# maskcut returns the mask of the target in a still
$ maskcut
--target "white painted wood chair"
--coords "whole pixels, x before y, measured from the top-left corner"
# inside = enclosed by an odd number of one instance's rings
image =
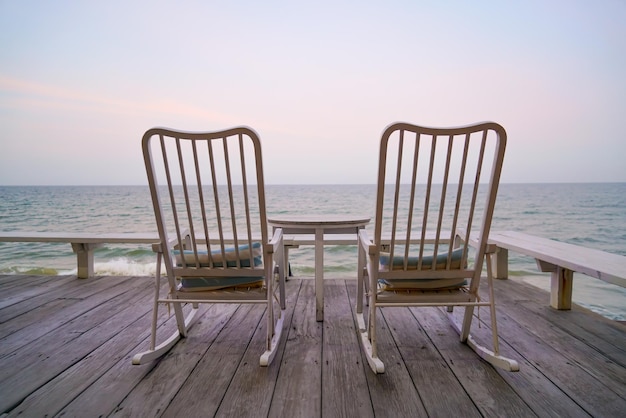
[[[497,123],[484,123],[458,128],[428,128],[405,123],[396,123],[387,127],[382,136],[380,146],[378,180],[373,239],[365,229],[359,233],[359,269],[356,311],[362,344],[370,366],[375,373],[384,373],[384,366],[377,349],[377,322],[380,308],[445,306],[462,342],[466,342],[483,358],[494,365],[510,371],[519,370],[518,362],[499,356],[497,328],[490,263],[486,263],[490,300],[484,300],[477,295],[485,257],[491,257],[487,243],[506,145],[506,131]],[[493,350],[481,346],[469,335],[475,307],[490,308]],[[464,318],[460,326],[454,321],[452,310],[454,306],[465,307]],[[364,296],[369,305],[364,313]]]
[[[267,224],[261,146],[258,134],[246,126],[217,132],[201,133],[181,132],[158,128],[149,130],[143,136],[142,146],[160,241],[154,248],[157,253],[156,287],[150,346],[148,350],[133,356],[132,364],[141,364],[158,358],[172,348],[181,337],[185,337],[198,310],[199,303],[230,303],[235,304],[254,303],[266,305],[267,328],[266,349],[260,359],[261,366],[268,366],[275,355],[282,334],[285,304],[284,287],[284,272],[280,262],[283,252],[282,230],[278,229],[269,237]],[[173,312],[178,329],[168,339],[157,339],[160,318],[157,310],[165,303],[169,312]],[[165,266],[168,294],[160,295],[162,262]],[[190,312],[184,318],[184,309]]]

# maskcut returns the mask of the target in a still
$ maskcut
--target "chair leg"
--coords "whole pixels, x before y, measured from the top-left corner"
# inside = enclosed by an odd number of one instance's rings
[[[375,296],[370,297],[370,303],[368,309],[368,313],[367,324],[363,313],[357,313],[357,321],[359,329],[361,343],[368,363],[370,367],[375,374],[382,374],[385,370],[384,364],[377,355],[376,336],[376,305]]]
[[[157,253],[157,265],[155,279],[155,295],[154,299],[152,320],[151,333],[150,350],[154,350],[156,343],[157,322],[158,318],[158,302],[160,295],[160,281],[161,253]]]
[[[481,345],[474,339],[472,335],[469,334],[464,342],[478,354],[478,356],[494,366],[502,369],[506,371],[519,371],[519,365],[517,361],[507,358],[496,353]],[[458,325],[451,315],[449,317],[451,325],[462,336],[462,330]],[[466,307],[466,311],[471,310],[473,311],[472,307]]]
[[[185,332],[185,334],[181,333],[177,325],[177,330],[166,340],[157,346],[146,351],[136,354],[132,359],[132,364],[137,365],[144,364],[159,358],[165,354],[182,338],[186,335],[186,332],[193,324],[194,320],[196,319],[197,307],[193,307],[187,317],[183,321],[183,325]],[[181,304],[179,303],[174,303],[174,309],[177,321],[179,323],[179,319],[178,315],[183,315]]]
[[[519,365],[517,361],[504,357],[499,354],[498,337],[494,294],[493,289],[493,281],[490,256],[488,253],[487,258],[487,276],[489,291],[489,302],[491,321],[491,329],[493,341],[493,351],[479,344],[470,334],[470,329],[473,317],[474,306],[466,306],[463,320],[463,324],[460,329],[450,312],[449,317],[452,325],[459,334],[462,342],[466,342],[468,346],[474,350],[479,356],[489,363],[506,371],[519,371]]]
[[[277,321],[272,324],[274,330],[273,335],[270,335],[269,326],[268,327],[267,348],[265,352],[261,355],[260,360],[260,366],[265,367],[270,365],[276,354],[278,350],[278,346],[281,340],[283,332],[283,325],[285,314],[285,310],[280,309]]]
[[[375,374],[381,374],[385,372],[384,364],[379,358],[373,355],[373,349],[372,344],[368,337],[367,332],[361,332],[361,342],[369,365],[372,370]]]
[[[279,302],[277,318],[274,312],[274,297],[273,282],[268,284],[267,324],[266,351],[260,356],[260,366],[265,367],[270,365],[276,354],[283,334],[283,329],[285,313],[285,282],[284,269],[279,269]],[[283,261],[279,259],[278,262],[280,266]]]
[[[499,343],[497,327],[496,315],[495,302],[495,298],[493,286],[493,282],[492,265],[491,254],[487,254],[487,262],[488,284],[490,302],[490,315],[491,319],[492,333],[494,352],[497,355],[499,355]]]
[[[279,268],[278,269],[278,282],[279,286],[280,306],[282,310],[286,309],[286,289],[285,289],[287,277],[288,277],[288,273],[286,270],[286,261],[285,256],[279,254],[277,263]]]
[[[132,364],[137,365],[144,364],[160,357],[170,350],[181,338],[186,336],[187,331],[192,324],[198,309],[196,303],[189,314],[185,319],[182,309],[181,303],[173,303],[174,307],[174,312],[177,325],[177,329],[170,337],[156,347],[156,342],[159,302],[161,282],[161,271],[162,253],[158,252],[157,257],[156,271],[154,283],[155,287],[155,293],[153,309],[152,320],[150,343],[148,350],[137,354],[132,358]]]
[[[359,245],[358,254],[357,277],[357,285],[356,308],[356,314],[362,314],[363,310],[364,284],[365,286],[364,275],[365,277],[364,268],[364,261],[365,255],[363,250]]]

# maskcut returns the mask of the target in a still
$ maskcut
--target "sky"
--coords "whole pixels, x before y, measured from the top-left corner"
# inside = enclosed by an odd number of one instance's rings
[[[212,131],[247,124],[261,135],[266,184],[375,184],[381,131],[389,124],[398,120],[428,126],[456,126],[490,120],[504,125],[508,138],[502,183],[571,182],[626,182],[626,135],[623,128],[626,107],[626,0],[386,1],[209,1],[64,1],[0,0],[0,185],[147,185],[140,145],[142,135],[148,128],[160,126],[191,131]]]

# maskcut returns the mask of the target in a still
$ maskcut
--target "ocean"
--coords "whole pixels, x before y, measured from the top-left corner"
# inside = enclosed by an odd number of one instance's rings
[[[568,184],[501,184],[491,230],[514,230],[626,256],[626,183],[598,183]],[[129,232],[155,232],[154,218],[148,186],[0,186],[0,231]],[[323,214],[374,215],[375,185],[266,185],[267,215],[316,215]],[[26,274],[55,275],[76,274],[76,258],[69,244],[39,243],[0,243],[0,274]],[[107,244],[95,251],[95,270],[97,275],[151,275],[155,273],[155,258],[149,246]],[[612,319],[626,321],[626,289],[575,273],[573,301]],[[327,246],[325,250],[325,277],[348,277],[356,273],[356,246]],[[512,280],[523,280],[547,290],[550,282],[548,274],[538,272],[534,259],[510,252],[510,275]],[[302,247],[290,251],[291,268],[296,276],[313,278],[314,274],[314,247]]]

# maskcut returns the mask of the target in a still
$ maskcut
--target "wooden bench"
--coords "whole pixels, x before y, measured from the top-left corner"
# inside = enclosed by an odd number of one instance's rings
[[[94,276],[94,250],[106,243],[117,244],[159,244],[159,238],[157,233],[82,233],[49,232],[11,231],[0,231],[0,242],[34,242],[57,243],[69,243],[77,257],[77,278],[89,278]],[[301,245],[315,245],[315,236],[307,233],[299,235],[288,235],[284,237],[284,243],[287,248],[297,248]],[[355,234],[336,234],[324,236],[324,245],[356,245],[357,241]]]
[[[492,231],[489,237],[488,244],[497,246],[493,269],[495,278],[506,279],[508,276],[508,250],[535,258],[539,271],[551,273],[551,306],[557,309],[571,309],[573,277],[574,271],[626,288],[626,257],[614,254],[514,231]]]
[[[105,243],[132,244],[153,244],[159,242],[159,238],[157,233],[71,233],[49,232],[0,231],[0,242],[38,242],[61,243],[70,243],[74,252],[77,257],[77,278],[89,278],[94,276],[94,250]]]

